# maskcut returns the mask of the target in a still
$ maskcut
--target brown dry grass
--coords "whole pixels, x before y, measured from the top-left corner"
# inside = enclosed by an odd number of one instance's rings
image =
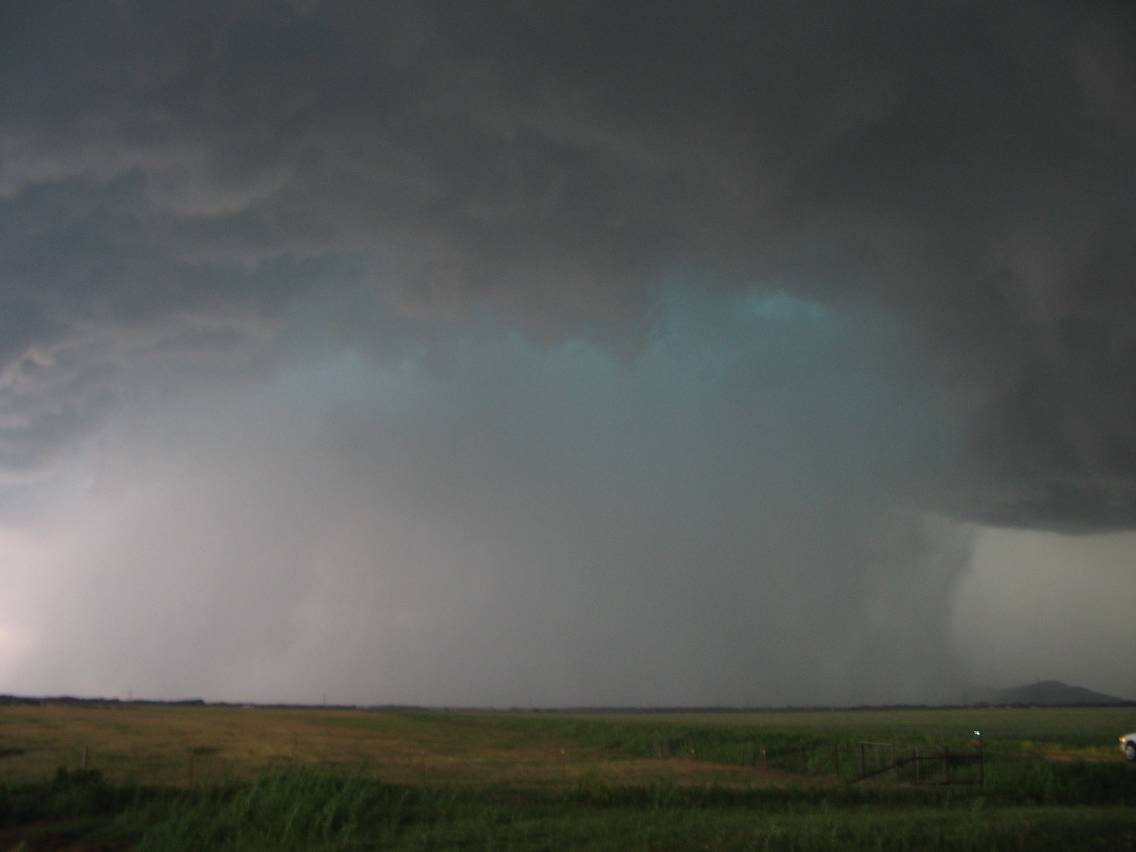
[[[89,767],[101,770],[108,778],[177,785],[247,778],[269,766],[284,764],[335,765],[395,783],[550,786],[572,784],[584,779],[613,783],[750,786],[818,780],[783,773],[676,757],[665,759],[630,758],[588,748],[542,731],[468,723],[461,713],[403,713],[378,711],[124,705],[84,706],[80,705],[0,706],[0,780],[29,780],[48,777],[60,767],[78,768],[85,748]]]

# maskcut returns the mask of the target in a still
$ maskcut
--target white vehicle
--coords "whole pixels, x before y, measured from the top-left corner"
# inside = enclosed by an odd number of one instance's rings
[[[1119,737],[1120,747],[1126,758],[1130,761],[1136,762],[1136,733],[1129,733]]]

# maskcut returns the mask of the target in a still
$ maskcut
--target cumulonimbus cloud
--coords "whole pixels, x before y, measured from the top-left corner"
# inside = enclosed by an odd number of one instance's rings
[[[1132,436],[1136,311],[1132,298],[1136,70],[1129,50],[1132,12],[1104,4],[939,4],[866,8],[819,2],[753,8],[554,4],[526,9],[510,4],[198,4],[177,10],[148,4],[8,4],[0,60],[7,85],[0,109],[0,327],[4,328],[0,459],[10,468],[40,463],[93,425],[122,392],[118,372],[139,350],[113,342],[146,327],[241,311],[271,325],[317,288],[367,285],[408,315],[443,320],[489,308],[542,340],[592,336],[624,350],[641,347],[661,281],[696,269],[696,287],[747,286],[794,294],[875,323],[907,329],[912,369],[880,368],[898,382],[929,382],[950,399],[969,449],[953,478],[928,485],[927,506],[963,518],[1059,529],[1125,527],[1136,521],[1136,448]],[[42,363],[44,352],[80,352],[84,368]],[[158,335],[192,349],[185,334]]]

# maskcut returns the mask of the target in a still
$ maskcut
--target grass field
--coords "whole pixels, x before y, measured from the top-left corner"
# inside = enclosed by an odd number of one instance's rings
[[[319,849],[422,848],[999,849],[1136,849],[1136,775],[1116,748],[1117,734],[1136,728],[1133,709],[1023,709],[645,714],[414,712],[166,706],[9,705],[0,709],[0,849]],[[976,762],[975,729],[983,730],[981,769]]]

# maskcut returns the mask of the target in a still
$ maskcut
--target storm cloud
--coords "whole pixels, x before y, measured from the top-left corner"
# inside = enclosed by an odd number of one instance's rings
[[[499,703],[861,701],[938,697],[956,682],[950,607],[976,525],[1081,534],[1130,529],[1136,521],[1136,223],[1136,16],[1121,4],[573,3],[11,3],[0,14],[0,508],[10,530],[13,580],[0,645],[14,684],[37,690],[127,688],[283,697],[336,691],[355,700]],[[80,632],[99,659],[126,659],[121,672],[68,653]],[[331,685],[289,675],[340,659]],[[52,618],[76,625],[43,640]],[[168,644],[137,643],[165,628]]]

